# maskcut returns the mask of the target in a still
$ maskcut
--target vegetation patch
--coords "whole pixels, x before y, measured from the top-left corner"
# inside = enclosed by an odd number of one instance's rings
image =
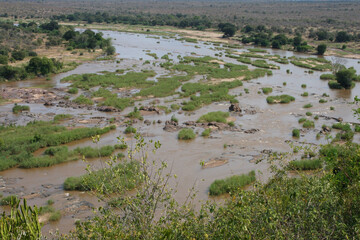
[[[251,171],[250,173],[246,174],[232,176],[221,180],[215,180],[210,186],[209,190],[209,194],[213,196],[216,196],[227,193],[233,193],[241,190],[241,188],[245,186],[250,184],[256,180],[255,173],[255,171]]]
[[[282,103],[290,103],[291,101],[295,101],[295,98],[289,95],[278,95],[276,96],[270,96],[266,98],[267,103],[271,104]]]
[[[190,128],[183,128],[185,129],[181,129],[178,134],[178,139],[181,140],[190,140],[195,138],[196,136],[196,135],[192,129]]]
[[[96,190],[108,194],[112,193],[118,189],[119,187],[128,190],[134,189],[136,187],[142,182],[142,180],[139,167],[139,163],[135,161],[129,161],[131,162],[122,163],[115,166],[111,169],[109,168],[105,168],[97,171],[91,172],[85,175],[78,177],[70,177],[65,180],[64,185],[64,190],[90,191]],[[101,185],[101,189],[98,189],[99,183],[103,183]]]
[[[216,112],[210,112],[206,114],[201,116],[197,121],[198,122],[204,123],[207,122],[219,122],[224,123],[228,122],[225,120],[229,117],[229,113],[227,112],[218,111]]]
[[[315,170],[321,168],[322,168],[323,161],[319,159],[300,159],[302,160],[297,160],[289,162],[289,169],[292,170],[298,170],[302,171],[307,170]]]
[[[15,114],[17,114],[24,111],[30,111],[30,107],[25,105],[21,105],[15,104],[13,108],[12,107],[12,112]]]
[[[272,92],[274,90],[270,87],[266,87],[268,88],[262,88],[262,92],[265,94],[268,94]]]

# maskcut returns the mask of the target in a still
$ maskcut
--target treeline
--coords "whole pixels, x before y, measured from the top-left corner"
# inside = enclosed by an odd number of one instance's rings
[[[111,16],[105,12],[103,13],[99,12],[93,13],[81,12],[77,12],[73,14],[52,16],[54,20],[65,21],[84,21],[90,24],[95,22],[96,23],[119,23],[135,25],[160,26],[171,26],[183,28],[190,27],[200,30],[203,30],[212,26],[212,23],[208,17],[204,15],[202,16],[195,16],[184,14],[142,14],[138,13],[130,14],[123,14],[119,16]]]

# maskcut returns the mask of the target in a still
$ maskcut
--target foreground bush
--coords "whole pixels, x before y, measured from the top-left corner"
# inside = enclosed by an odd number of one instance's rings
[[[210,195],[220,195],[226,193],[234,192],[238,191],[243,187],[255,181],[256,180],[254,171],[249,172],[251,173],[245,174],[232,176],[228,178],[220,180],[216,180],[210,185],[209,192]]]

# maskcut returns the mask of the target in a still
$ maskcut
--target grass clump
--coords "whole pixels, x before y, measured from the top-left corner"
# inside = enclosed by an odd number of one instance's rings
[[[302,88],[306,88],[308,86],[306,84],[302,84],[301,86]]]
[[[315,127],[315,126],[314,122],[310,120],[306,120],[303,124],[303,127],[306,128],[311,128]]]
[[[73,102],[77,103],[77,104],[92,105],[94,104],[92,100],[88,98],[83,95],[80,95],[80,96],[73,100]]]
[[[293,137],[298,138],[300,137],[300,130],[298,129],[293,129],[292,134]]]
[[[87,146],[88,147],[79,148],[79,147],[74,150],[74,152],[83,156],[86,158],[104,157],[109,156],[114,152],[115,148],[112,146],[104,146],[98,149]]]
[[[269,87],[267,88],[262,88],[262,92],[265,94],[268,94],[272,92],[273,90],[273,89]]]
[[[112,168],[114,169],[106,168],[92,172],[79,177],[70,177],[65,180],[64,185],[65,190],[89,191],[94,190],[99,190],[105,193],[112,193],[119,188],[123,188],[127,190],[131,190],[137,186],[141,183],[141,178],[140,174],[139,163],[135,161],[129,161],[131,162],[122,163],[117,165]],[[99,184],[97,183],[103,183],[101,186],[102,189],[95,189]],[[111,179],[111,181],[108,180]]]
[[[49,217],[49,221],[54,222],[60,220],[61,216],[61,212],[60,211],[56,211],[52,213],[51,214]]]
[[[125,131],[125,135],[126,134],[136,133],[136,128],[132,127],[133,126],[129,126],[125,129],[124,133]]]
[[[185,129],[180,130],[178,134],[178,139],[181,140],[190,140],[195,138],[196,136],[196,135],[192,129],[188,128],[183,128]]]
[[[204,123],[207,122],[217,122],[226,123],[226,118],[230,117],[228,112],[216,111],[218,112],[210,112],[206,114],[201,116],[197,121],[198,122]]]
[[[30,111],[30,107],[25,105],[21,105],[15,104],[13,108],[12,107],[12,112],[15,114],[17,114],[24,111]]]
[[[309,95],[308,92],[305,92],[301,94],[301,96],[306,97]]]
[[[319,103],[325,103],[328,102],[324,99],[321,99],[320,98]]]
[[[211,131],[211,130],[212,129],[208,128],[206,129],[202,132],[201,136],[206,137],[208,137],[210,135]]]
[[[336,80],[336,76],[333,74],[322,74],[320,77],[320,79],[325,80]]]
[[[298,123],[302,123],[306,121],[306,118],[300,118],[298,121]]]
[[[304,105],[303,108],[309,108],[313,107],[313,105],[309,103],[309,104]]]
[[[180,106],[176,104],[171,104],[170,108],[173,110],[179,110],[180,108]]]
[[[78,88],[74,87],[70,88],[67,92],[71,94],[77,94],[78,92]]]
[[[322,168],[322,161],[319,159],[303,159],[301,160],[297,160],[289,162],[289,169],[292,170],[298,170],[302,171],[307,170],[315,170],[321,168]]]
[[[312,116],[312,113],[310,112],[306,112],[306,116]]]
[[[284,95],[270,96],[266,98],[267,103],[271,104],[280,103],[290,103],[291,101],[295,101],[295,98],[289,95],[285,95],[287,94]]]
[[[246,174],[232,176],[221,180],[215,180],[210,186],[209,190],[209,194],[213,196],[217,196],[223,194],[238,191],[243,187],[250,184],[256,180],[255,175],[255,171],[251,171],[250,173]]]
[[[126,117],[133,119],[136,119],[143,120],[143,117],[137,107],[135,107],[133,111],[126,115]]]
[[[61,121],[63,120],[72,118],[72,115],[70,114],[57,114],[56,116],[55,114],[53,121],[56,122]]]

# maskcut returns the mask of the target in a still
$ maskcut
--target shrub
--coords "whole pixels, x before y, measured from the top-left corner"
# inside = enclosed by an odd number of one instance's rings
[[[49,221],[54,222],[54,221],[58,221],[61,217],[61,213],[60,211],[56,211],[52,213],[51,214],[49,218]]]
[[[0,64],[6,64],[4,65],[8,64],[8,56],[2,55],[0,55]]]
[[[304,105],[303,108],[309,108],[313,107],[313,105],[309,103],[309,104]]]
[[[280,95],[276,96],[270,96],[266,98],[267,103],[271,104],[278,103],[288,103],[295,100],[295,98],[289,95]]]
[[[234,192],[238,191],[243,187],[250,184],[256,180],[255,175],[255,171],[251,171],[250,173],[246,174],[232,176],[221,180],[215,180],[210,186],[209,190],[209,194],[215,196],[220,195],[226,193]]]
[[[308,86],[306,84],[302,84],[301,86],[302,88],[306,88]]]
[[[211,130],[212,129],[208,128],[206,129],[202,132],[201,136],[206,137],[208,137],[210,135],[211,131]]]
[[[298,123],[302,123],[306,121],[306,118],[300,118],[298,121]]]
[[[178,123],[178,119],[174,116],[176,115],[172,115],[171,120],[172,121]]]
[[[343,69],[339,70],[336,74],[336,79],[339,84],[344,88],[346,89],[350,89],[352,86],[352,81],[355,76],[356,70],[350,68],[348,69]]]
[[[29,111],[30,109],[30,107],[25,105],[18,105],[16,103],[12,109],[12,112],[16,114],[23,111]]]
[[[83,95],[80,95],[80,96],[73,100],[73,102],[74,102],[78,104],[91,105],[93,105],[93,101],[92,100],[88,98]]]
[[[314,122],[310,120],[307,120],[303,123],[303,127],[306,128],[313,128],[315,126]]]
[[[171,104],[170,108],[173,110],[179,110],[180,108],[180,106],[176,104]]]
[[[206,114],[201,116],[197,121],[198,122],[203,122],[201,123],[210,122],[217,122],[226,123],[226,118],[229,117],[229,113],[227,112],[218,111],[216,112],[210,112]]]
[[[72,118],[72,115],[70,114],[59,114],[55,115],[53,120],[56,122],[59,121]]]
[[[298,129],[293,129],[292,134],[293,137],[298,138],[300,137],[300,130]]]
[[[289,169],[294,170],[313,170],[318,169],[322,167],[322,161],[319,159],[304,159],[300,160],[297,160],[289,162]]]
[[[269,87],[270,88],[262,88],[262,92],[265,94],[269,94],[270,93],[274,90],[273,89]]]
[[[70,88],[68,91],[68,93],[73,94],[77,94],[78,92],[78,88],[72,87],[74,88]]]
[[[125,129],[124,133],[125,131],[125,134],[136,133],[136,128],[132,127],[133,126],[129,126]]]
[[[341,84],[336,81],[330,80],[328,83],[329,88],[332,89],[342,89],[342,88]]]
[[[320,77],[320,79],[325,80],[336,80],[336,76],[333,74],[322,74]]]
[[[328,102],[324,99],[321,99],[320,98],[319,103],[325,103]]]
[[[181,140],[190,140],[195,138],[196,136],[196,135],[193,131],[193,130],[189,128],[185,128],[181,130],[180,130],[178,134],[178,139]]]
[[[305,92],[301,94],[301,96],[306,97],[308,96],[308,92]]]
[[[312,116],[312,113],[310,112],[306,112],[306,116]]]

